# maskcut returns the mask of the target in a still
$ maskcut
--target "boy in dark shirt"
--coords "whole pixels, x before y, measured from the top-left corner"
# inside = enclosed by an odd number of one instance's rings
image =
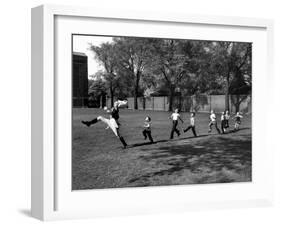
[[[145,141],[147,138],[147,136],[152,144],[154,142],[152,137],[151,134],[151,119],[148,115],[145,119],[144,126],[144,130],[142,131]]]
[[[238,131],[241,123],[241,118],[243,118],[242,114],[239,113],[241,112],[237,112],[235,116],[232,118],[235,119],[234,131]]]
[[[110,110],[108,110],[106,106],[104,109],[105,111],[110,114],[110,118],[108,119],[102,116],[99,116],[90,121],[82,121],[81,123],[89,127],[93,124],[94,124],[100,121],[104,122],[107,126],[107,128],[109,128],[112,130],[116,137],[118,137],[123,145],[124,148],[128,147],[127,146],[127,144],[124,139],[120,134],[119,129],[119,125],[120,125],[118,121],[119,117],[119,107],[122,107],[127,106],[127,101],[121,101],[119,100],[114,103],[114,107]]]

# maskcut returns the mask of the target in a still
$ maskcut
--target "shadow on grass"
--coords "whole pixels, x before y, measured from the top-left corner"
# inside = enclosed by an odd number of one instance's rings
[[[252,148],[251,139],[251,135],[241,135],[241,139],[239,138],[235,140],[230,137],[220,136],[211,137],[191,144],[191,143],[180,145],[159,147],[156,152],[155,152],[138,157],[142,160],[146,161],[165,162],[167,167],[163,169],[145,174],[139,177],[133,178],[128,182],[132,183],[142,181],[158,176],[166,176],[175,174],[188,169],[192,174],[203,175],[213,172],[220,172],[223,170],[239,175],[243,170],[247,169],[245,177],[245,181],[251,181],[251,165],[252,157],[251,146]],[[231,182],[236,180],[232,178],[225,177],[221,178],[217,178],[217,182]],[[199,177],[195,183],[204,183],[208,180]]]
[[[184,137],[172,139],[165,139],[159,140],[152,142],[148,141],[148,142],[139,143],[128,145],[127,149],[128,148],[131,148],[143,146],[151,145],[159,143],[169,142],[180,141],[182,140],[195,139],[210,136],[218,136],[225,135],[233,133],[238,133],[240,131],[247,130],[251,128],[246,127],[238,130],[239,131],[231,130],[229,131],[224,134],[205,134],[199,135],[196,137],[193,136],[189,137]]]
[[[242,128],[238,129],[240,130],[230,129],[226,132],[225,133],[225,134],[234,133],[238,133],[240,131],[248,130],[252,129],[248,127],[244,127]]]
[[[127,148],[131,148],[143,146],[152,145],[158,143],[156,142],[149,142],[151,141],[148,142],[138,143],[130,145],[129,144]]]
[[[196,137],[188,137],[173,139],[165,139],[152,142],[154,143],[150,142],[136,143],[137,144],[128,145],[128,148],[140,147],[141,146],[151,145],[159,143],[169,142],[173,142],[182,140],[195,139],[205,137],[210,135],[205,134],[207,135],[200,135]]]

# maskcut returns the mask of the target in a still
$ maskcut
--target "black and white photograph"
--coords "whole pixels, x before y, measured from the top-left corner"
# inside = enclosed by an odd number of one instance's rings
[[[99,189],[158,186],[224,183],[252,182],[252,43],[218,40],[199,40],[140,37],[105,36],[88,34],[72,34],[72,190]]]

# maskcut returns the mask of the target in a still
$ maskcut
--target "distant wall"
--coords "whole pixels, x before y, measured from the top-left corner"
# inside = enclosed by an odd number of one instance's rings
[[[210,112],[210,110],[214,110],[216,112],[221,112],[225,110],[225,95],[192,95],[194,96],[175,97],[174,101],[173,108],[178,108],[182,111],[191,112],[189,111],[202,112]],[[169,99],[166,95],[161,97],[138,97],[138,110],[147,110],[164,111],[168,111],[169,107]],[[230,110],[233,114],[239,106],[239,111],[246,113],[251,113],[252,109],[251,104],[252,104],[250,95],[231,95],[229,98]],[[128,109],[134,109],[134,98],[129,96],[128,101]],[[107,98],[107,106],[110,107],[110,98]]]

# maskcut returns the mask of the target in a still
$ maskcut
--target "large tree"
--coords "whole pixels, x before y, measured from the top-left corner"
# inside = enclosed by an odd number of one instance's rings
[[[154,55],[153,62],[156,75],[157,74],[161,74],[166,86],[169,91],[169,111],[172,111],[174,99],[177,90],[183,90],[187,94],[193,94],[200,89],[200,83],[198,82],[203,70],[205,64],[204,63],[205,52],[206,52],[203,48],[203,44],[199,42],[186,40],[171,40],[159,39],[154,48]]]
[[[111,107],[113,106],[115,94],[115,91],[119,84],[120,77],[117,72],[118,68],[117,62],[116,47],[114,43],[112,43],[106,42],[108,43],[104,43],[99,46],[91,46],[91,50],[95,53],[96,57],[103,66],[105,71],[103,74],[103,77],[106,81],[108,85],[109,92],[111,99]]]
[[[96,75],[90,76],[93,78],[89,80],[89,89],[88,87],[89,93],[89,100],[94,107],[104,107],[100,105],[103,102],[101,101],[106,94],[106,83],[102,76],[100,76],[101,74],[101,72],[97,72]]]
[[[231,100],[235,107],[235,112],[239,112],[240,110],[240,105],[243,101],[247,99],[249,94],[251,93],[251,78],[250,74],[252,73],[246,74],[245,75],[245,71],[241,70],[241,68],[236,67],[236,75],[232,81],[229,88],[229,91],[231,95]]]
[[[185,71],[183,66],[184,62],[184,56],[180,53],[179,48],[178,42],[175,40],[171,40],[159,39],[157,43],[155,43],[154,48],[154,57],[152,62],[153,64],[154,72],[161,75],[169,92],[169,111],[172,111],[174,98],[176,89],[180,82],[183,76]]]
[[[212,55],[210,65],[210,72],[216,74],[216,78],[220,80],[223,84],[225,96],[225,109],[229,111],[229,104],[230,86],[238,77],[245,76],[251,76],[251,43],[229,42],[225,42],[211,42],[208,48],[209,48],[210,54]]]
[[[134,109],[138,109],[137,97],[140,96],[140,82],[146,68],[149,67],[150,61],[152,57],[152,53],[151,49],[152,47],[153,39],[143,38],[133,38],[123,37],[121,38],[115,38],[114,41],[116,46],[117,64],[119,68],[120,73],[124,72],[124,74],[130,75],[126,78],[134,80],[133,81]]]

